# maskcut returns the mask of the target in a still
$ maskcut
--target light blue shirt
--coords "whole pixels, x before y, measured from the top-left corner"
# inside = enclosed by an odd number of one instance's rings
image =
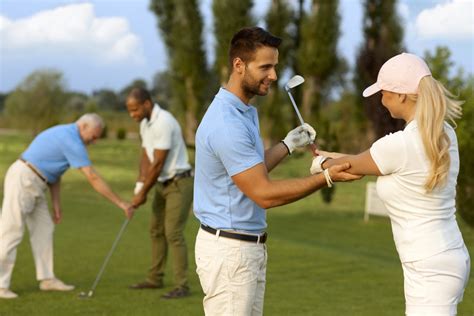
[[[244,104],[238,97],[225,89],[221,88],[210,105],[197,130],[196,139],[194,199],[194,213],[202,224],[218,229],[242,231],[252,233],[262,233],[267,226],[266,221],[266,211],[249,198],[236,186],[231,177],[244,171],[264,161],[264,147],[260,136],[257,110],[253,106]]]
[[[86,167],[91,165],[85,144],[80,137],[78,126],[74,123],[70,124],[60,125],[52,127],[40,133],[32,142],[26,150],[21,156],[25,160],[32,164],[46,177],[49,183],[55,183],[69,167],[76,168]]]

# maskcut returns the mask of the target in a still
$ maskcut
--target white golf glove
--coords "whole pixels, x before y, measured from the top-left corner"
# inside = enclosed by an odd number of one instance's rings
[[[138,182],[136,182],[135,186],[134,191],[133,191],[135,195],[139,193],[143,187],[144,185],[144,183],[140,181]]]
[[[283,144],[284,143],[288,149],[290,154],[297,148],[303,147],[309,144],[315,140],[316,136],[316,132],[313,127],[306,123],[290,131],[283,140]]]
[[[326,160],[331,159],[320,155],[313,158],[312,164],[310,168],[310,172],[312,175],[320,173],[324,171],[322,165]]]

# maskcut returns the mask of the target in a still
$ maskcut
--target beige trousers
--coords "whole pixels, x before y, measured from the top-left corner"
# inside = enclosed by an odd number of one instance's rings
[[[54,225],[49,211],[45,193],[47,186],[37,175],[22,162],[18,160],[11,165],[6,174],[4,185],[4,196],[0,219],[0,288],[9,288],[12,274],[16,258],[16,250],[23,237],[26,225],[29,231],[31,246],[36,268],[36,275],[38,280],[54,278],[53,267],[53,239]]]
[[[199,228],[195,248],[195,258],[200,282],[205,296],[203,302],[205,315],[234,316],[251,316],[263,315],[263,310],[266,275],[267,253],[265,244],[260,244],[221,237],[209,233]]]

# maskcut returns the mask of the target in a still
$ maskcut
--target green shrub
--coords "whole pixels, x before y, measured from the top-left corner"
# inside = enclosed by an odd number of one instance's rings
[[[119,128],[118,130],[117,128],[116,136],[118,140],[124,140],[126,137],[127,132],[125,128]]]
[[[105,126],[104,127],[102,131],[102,133],[100,137],[102,139],[106,139],[108,135],[108,129],[107,125]]]
[[[473,93],[474,89],[474,77],[471,76],[469,82],[462,91],[460,99],[465,100],[465,104],[463,106],[463,113],[462,120],[458,123],[457,133],[459,146],[460,160],[460,170],[458,178],[457,195],[457,205],[458,211],[461,216],[470,226],[474,227],[474,154],[474,97]]]

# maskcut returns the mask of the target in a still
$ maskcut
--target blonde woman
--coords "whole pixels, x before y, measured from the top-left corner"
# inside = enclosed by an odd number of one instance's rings
[[[406,308],[406,315],[456,315],[457,305],[462,299],[463,293],[469,277],[470,258],[455,218],[456,181],[459,170],[459,159],[456,135],[453,128],[446,121],[452,122],[461,116],[461,102],[453,99],[451,94],[437,81],[431,75],[429,68],[421,58],[411,54],[403,53],[388,60],[380,69],[377,82],[363,91],[363,96],[367,97],[381,91],[383,104],[389,111],[392,117],[405,120],[406,124],[404,130],[385,136],[374,143],[369,150],[357,155],[345,155],[320,151],[319,156],[312,161],[311,173],[324,172],[329,186],[332,182],[327,167],[349,161],[351,168],[347,171],[359,175],[378,175],[377,192],[389,211],[395,244],[403,267]]]

